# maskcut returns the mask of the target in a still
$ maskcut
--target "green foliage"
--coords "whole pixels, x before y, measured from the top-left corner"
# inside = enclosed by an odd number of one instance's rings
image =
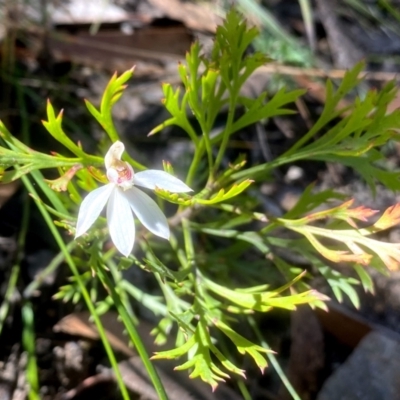
[[[300,304],[323,308],[328,297],[310,286],[311,278],[317,275],[324,278],[339,302],[347,296],[357,308],[360,304],[355,287],[360,283],[365,290],[373,291],[372,281],[364,267],[368,265],[382,272],[399,269],[400,245],[379,241],[373,235],[400,222],[400,206],[390,207],[374,224],[364,227],[375,211],[361,206],[352,208],[352,200],[337,204],[345,198],[331,189],[317,192],[313,184],[306,188],[296,205],[281,218],[265,214],[252,192],[258,190],[257,182],[268,178],[274,169],[301,160],[338,162],[355,169],[374,191],[378,183],[394,190],[399,189],[398,172],[386,169],[382,146],[397,137],[400,126],[399,111],[387,113],[387,106],[395,96],[396,88],[391,82],[381,92],[373,91],[344,109],[341,102],[357,86],[362,64],[349,71],[336,90],[333,82],[327,82],[327,97],[323,112],[310,130],[287,151],[273,160],[259,165],[247,165],[244,155],[235,160],[226,160],[229,142],[233,135],[248,126],[274,116],[294,114],[294,103],[305,91],[283,89],[271,94],[263,93],[256,98],[246,97],[241,90],[246,81],[257,68],[271,60],[261,53],[247,53],[248,46],[258,35],[256,28],[249,28],[238,12],[232,10],[218,29],[210,56],[204,55],[198,43],[193,44],[184,63],[178,67],[182,88],[173,88],[169,83],[163,84],[164,104],[171,117],[150,132],[157,135],[165,126],[176,125],[183,129],[193,145],[193,158],[185,183],[196,189],[194,195],[175,194],[156,188],[155,192],[160,202],[167,201],[179,205],[171,220],[171,242],[157,240],[148,233],[139,231],[134,255],[122,259],[114,250],[104,251],[108,235],[105,219],[100,218],[89,232],[68,248],[56,227],[61,227],[70,235],[75,234],[75,222],[81,191],[88,192],[108,181],[101,170],[103,157],[88,154],[62,130],[62,112],[57,115],[49,102],[44,127],[65,149],[65,155],[38,153],[16,139],[0,122],[0,163],[1,181],[6,182],[21,178],[50,228],[72,273],[69,283],[61,287],[55,299],[86,303],[98,328],[112,366],[118,371],[117,365],[98,316],[113,307],[117,310],[130,339],[138,350],[161,398],[167,398],[136,332],[136,317],[130,306],[130,299],[153,312],[160,320],[153,332],[156,342],[163,345],[169,337],[175,336],[175,348],[156,353],[153,358],[184,358],[178,369],[189,369],[191,377],[200,377],[214,388],[232,374],[243,376],[241,356],[250,357],[262,371],[266,368],[270,349],[260,340],[250,317],[276,309],[293,310]],[[87,109],[99,123],[112,142],[120,139],[112,119],[112,108],[121,96],[133,72],[133,68],[120,76],[114,75],[105,90],[99,108],[86,101]],[[143,288],[125,280],[120,271],[129,268],[139,268],[151,274],[153,287]],[[44,181],[40,169],[57,168],[61,178],[51,181]],[[223,110],[228,114],[222,131],[211,135],[216,119]],[[290,253],[307,261],[307,272],[284,256]],[[126,154],[124,159],[137,169],[145,168]],[[117,377],[124,399],[129,396],[117,371]],[[42,191],[40,196],[27,177],[27,173]],[[173,174],[173,166],[165,161],[163,169]],[[337,263],[346,264],[349,270],[335,268]],[[201,168],[207,162],[207,177]],[[240,331],[244,323],[251,329]],[[237,352],[228,351],[226,343]],[[100,291],[105,286],[107,295]]]

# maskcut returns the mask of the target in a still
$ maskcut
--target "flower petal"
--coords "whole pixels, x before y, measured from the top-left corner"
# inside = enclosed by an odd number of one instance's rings
[[[112,240],[117,249],[126,257],[130,254],[133,248],[135,237],[135,229],[134,220],[129,202],[124,195],[124,191],[116,187],[111,196],[107,206],[107,219],[109,228],[109,232]]]
[[[104,159],[105,163],[106,169],[109,169],[116,161],[120,161],[125,148],[124,144],[119,141],[115,141],[111,146],[106,154]]]
[[[141,186],[153,190],[157,187],[175,193],[188,192],[193,190],[186,185],[186,184],[177,178],[164,171],[156,170],[145,170],[147,171],[142,171],[135,174],[133,180],[133,184]]]
[[[134,187],[122,193],[127,198],[134,213],[142,224],[150,231],[154,234],[165,239],[169,239],[170,232],[167,220],[159,207],[154,200],[152,200],[147,194]]]
[[[98,188],[89,193],[84,199],[81,204],[79,211],[77,222],[75,238],[80,236],[86,232],[92,225],[99,216],[109,198],[112,191],[115,186],[114,184],[108,184]]]

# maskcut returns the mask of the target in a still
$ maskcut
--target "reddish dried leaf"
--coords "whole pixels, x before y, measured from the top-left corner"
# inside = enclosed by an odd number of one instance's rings
[[[363,221],[367,221],[369,217],[370,217],[379,211],[375,210],[362,206],[350,209],[355,199],[351,199],[338,206],[322,211],[316,212],[307,216],[303,220],[307,220],[307,223],[314,220],[325,218],[335,218],[344,220],[351,226],[356,229],[358,229],[356,223],[352,220],[355,219]]]
[[[399,261],[393,258],[388,254],[383,254],[381,257],[382,260],[386,266],[390,271],[397,271],[399,268]]]
[[[399,224],[400,222],[400,203],[398,203],[388,208],[374,225],[374,227],[380,230],[388,229],[389,228]]]
[[[354,218],[362,221],[366,221],[372,216],[378,212],[380,210],[375,210],[368,208],[364,206],[360,206],[355,208],[347,210],[347,213],[350,218]]]
[[[45,180],[49,185],[51,189],[59,192],[62,191],[67,191],[67,186],[70,181],[75,175],[78,170],[82,169],[83,166],[81,164],[77,164],[72,167],[59,178],[54,180]]]
[[[379,256],[386,266],[390,271],[395,271],[399,270],[400,264],[400,245],[393,243],[380,243],[374,250],[378,256]]]
[[[326,258],[336,263],[343,262],[352,262],[357,263],[363,265],[368,265],[372,258],[372,255],[366,253],[356,254],[350,253],[347,251],[331,250],[326,247],[319,241],[312,234],[303,232],[303,233],[318,252]]]
[[[334,216],[338,218],[342,218],[348,222],[352,227],[357,229],[357,226],[353,220],[354,219],[360,220],[365,222],[372,216],[380,210],[374,210],[366,207],[362,205],[354,208],[350,208],[354,201],[354,199],[352,199],[339,206],[330,210]]]

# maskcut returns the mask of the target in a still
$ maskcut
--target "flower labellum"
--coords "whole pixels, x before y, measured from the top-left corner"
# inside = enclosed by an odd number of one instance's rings
[[[158,170],[148,170],[135,173],[131,165],[121,160],[125,147],[122,142],[117,141],[110,148],[105,157],[105,166],[109,183],[90,192],[84,199],[79,210],[75,238],[84,234],[93,224],[107,203],[107,220],[111,238],[115,246],[124,256],[128,256],[132,251],[135,239],[134,214],[145,227],[154,234],[169,240],[170,232],[167,220],[158,205],[145,193],[134,186],[139,186],[154,190],[156,187],[165,190],[176,193],[180,193],[192,191],[185,183],[164,171]]]

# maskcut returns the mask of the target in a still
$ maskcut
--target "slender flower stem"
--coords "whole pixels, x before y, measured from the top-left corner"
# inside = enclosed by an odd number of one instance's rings
[[[35,347],[35,336],[34,313],[32,304],[28,299],[23,299],[22,304],[21,312],[23,324],[22,333],[22,338],[23,346],[27,354],[26,378],[30,388],[28,396],[30,400],[40,400],[39,387],[39,373],[37,363]],[[21,268],[21,263],[23,256],[23,250],[25,247],[25,242],[29,224],[30,208],[30,202],[27,193],[24,193],[25,198],[23,204],[23,214],[21,226],[21,230],[18,237],[16,263],[13,268],[13,271],[17,274]]]
[[[194,259],[195,257],[195,253],[190,229],[189,222],[186,218],[182,218],[182,228],[185,246],[186,259],[188,264],[188,266],[193,266]]]
[[[232,65],[232,77],[237,77],[232,81],[232,85],[230,89],[228,89],[229,93],[229,108],[226,126],[223,132],[223,136],[214,165],[214,171],[214,176],[219,167],[225,154],[231,133],[232,128],[237,104],[237,100],[239,93],[240,87],[237,80],[239,76],[238,64],[237,64],[236,60],[233,60]]]
[[[211,142],[209,136],[209,132],[203,132],[203,135],[206,149],[208,158],[209,177],[208,181],[212,181],[214,177],[214,172],[215,170],[213,164],[213,158]]]
[[[117,266],[113,259],[111,258],[107,260],[104,256],[104,260],[110,272],[114,282],[114,286],[118,288],[118,293],[122,303],[129,315],[130,321],[131,319],[136,326],[139,322],[139,321],[134,312],[130,301],[129,300],[128,292],[125,287],[129,287],[129,282],[128,285],[123,284],[127,281],[123,277],[122,272]],[[112,253],[113,256],[115,252],[112,248],[108,253]]]
[[[130,397],[125,385],[114,354],[106,335],[105,331],[85,285],[81,278],[78,270],[61,236],[53,222],[48,212],[42,203],[38,199],[38,195],[34,187],[30,181],[26,176],[22,176],[21,178],[28,191],[33,194],[35,203],[41,213],[57,243],[64,255],[66,261],[69,266],[80,289],[87,306],[97,328],[101,340],[115,374],[122,396],[124,400],[130,400]]]
[[[223,134],[222,142],[221,143],[219,149],[214,165],[214,170],[213,174],[215,174],[221,163],[226,151],[227,146],[229,141],[231,129],[233,124],[234,117],[236,105],[236,96],[231,95],[231,96],[227,121]]]
[[[267,352],[266,354],[282,382],[294,400],[301,400],[301,399],[286,376],[279,364],[275,356],[272,352]],[[249,316],[248,321],[250,325],[255,333],[259,341],[264,348],[271,350],[269,346],[264,340],[253,317]]]
[[[54,272],[60,265],[65,259],[63,252],[59,252],[53,259],[48,265],[48,266],[39,272],[31,282],[25,289],[22,295],[26,298],[30,298],[35,291],[42,283],[46,278],[48,276]],[[66,245],[69,252],[71,252],[77,246],[77,242],[72,241]]]
[[[9,280],[6,287],[6,292],[4,296],[4,299],[0,307],[0,336],[4,325],[5,321],[9,311],[12,298],[20,273],[20,268],[19,264],[15,264],[12,268]]]
[[[187,263],[187,267],[191,268],[193,272],[193,277],[192,279],[195,297],[195,301],[198,301],[197,295],[200,298],[204,298],[204,293],[202,287],[198,283],[201,277],[201,273],[196,265],[195,258],[195,250],[194,246],[190,227],[188,219],[184,218],[182,220],[182,228],[185,248]]]
[[[213,158],[211,142],[210,137],[210,130],[211,130],[206,122],[207,121],[202,120],[200,124],[201,125],[202,133],[202,142],[204,142],[205,147],[207,154],[208,162],[209,176],[209,180],[213,180],[213,173],[214,169],[213,164]]]
[[[129,335],[147,371],[160,400],[169,400],[163,385],[154,366],[148,356],[147,352],[134,324],[132,322],[131,317],[125,308],[117,292],[114,287],[114,285],[107,273],[100,267],[96,271],[102,282],[109,292],[117,309],[118,313],[123,321]]]
[[[22,336],[22,343],[27,355],[26,377],[29,387],[28,399],[32,400],[40,400],[39,387],[38,371],[35,346],[35,337],[34,314],[31,302],[28,300],[24,300],[21,311],[23,323]]]
[[[204,137],[202,137],[200,141],[199,146],[195,149],[195,153],[187,175],[186,182],[187,185],[190,186],[192,185],[195,174],[198,172],[198,167],[204,153],[205,149]]]

